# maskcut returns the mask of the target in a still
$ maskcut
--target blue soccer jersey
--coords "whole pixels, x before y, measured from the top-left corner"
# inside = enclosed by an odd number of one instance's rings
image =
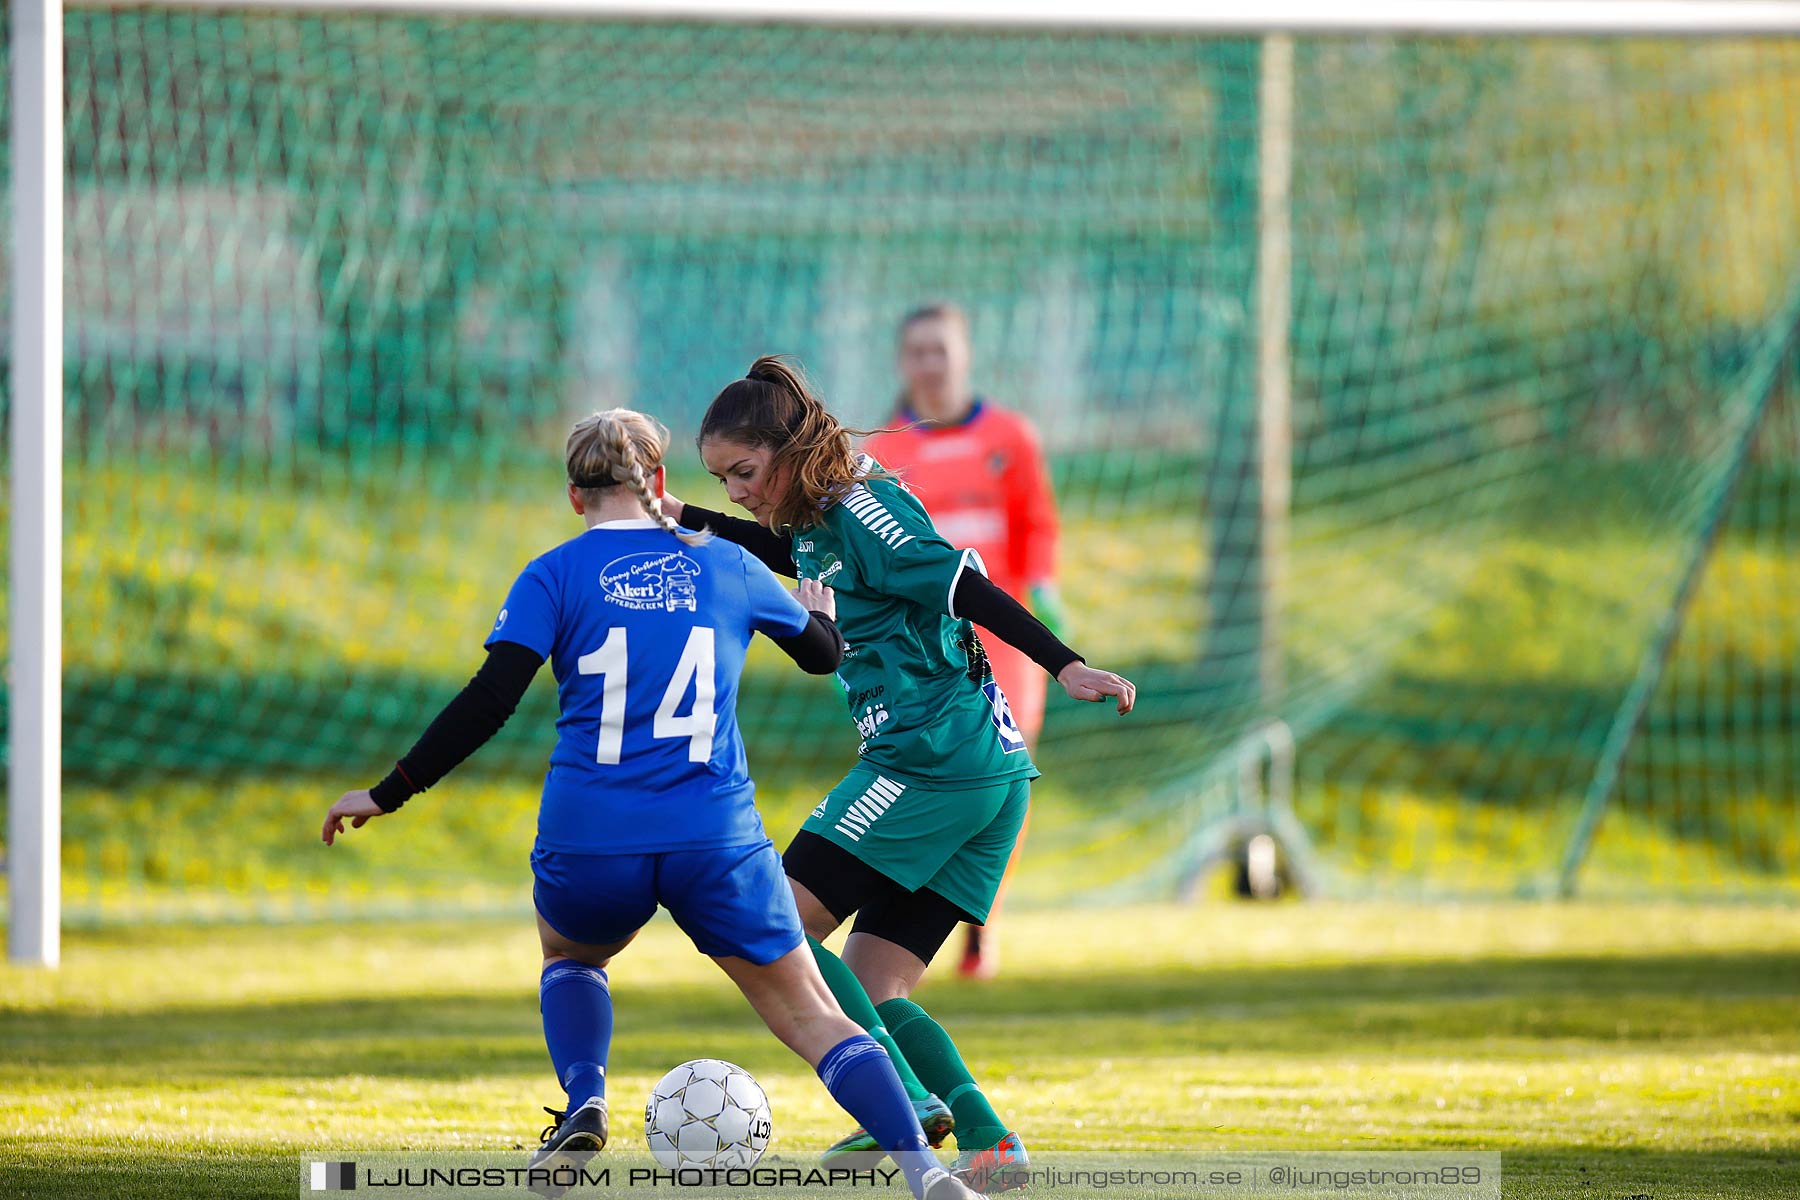
[[[740,845],[764,839],[734,708],[747,645],[754,631],[785,638],[807,628],[808,614],[764,565],[734,544],[719,539],[688,547],[647,519],[604,522],[530,562],[512,587],[486,644],[515,642],[549,658],[558,684],[561,712],[539,812],[538,845],[545,849],[592,854],[639,853]]]

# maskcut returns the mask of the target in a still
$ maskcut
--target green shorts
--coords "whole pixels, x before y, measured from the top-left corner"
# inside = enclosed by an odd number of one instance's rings
[[[927,887],[984,922],[1000,887],[1028,807],[1031,777],[1021,776],[960,787],[925,782],[858,765],[816,807],[801,828],[834,843],[910,892]]]

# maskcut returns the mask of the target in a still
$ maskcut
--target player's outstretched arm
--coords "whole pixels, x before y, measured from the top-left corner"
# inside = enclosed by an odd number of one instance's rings
[[[1121,676],[1088,666],[1076,652],[1061,642],[1045,625],[1008,594],[976,571],[966,570],[956,580],[953,615],[963,617],[987,629],[1021,651],[1058,680],[1072,698],[1095,703],[1116,696],[1120,715],[1128,714],[1135,705],[1135,686]]]
[[[772,531],[753,520],[728,516],[719,512],[684,503],[669,493],[663,496],[663,511],[675,519],[677,523],[688,529],[708,529],[716,536],[743,547],[779,575],[795,579],[798,574],[789,539]]]
[[[450,701],[391,772],[372,788],[347,793],[332,806],[322,827],[322,840],[329,846],[343,830],[343,819],[350,818],[352,828],[360,828],[370,818],[397,810],[410,797],[429,788],[491,738],[513,714],[544,659],[534,651],[516,643],[499,641],[492,643],[482,667],[457,696]]]

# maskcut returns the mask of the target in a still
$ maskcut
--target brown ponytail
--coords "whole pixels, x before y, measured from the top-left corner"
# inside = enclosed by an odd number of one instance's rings
[[[702,421],[697,444],[719,437],[774,452],[770,472],[787,476],[787,492],[771,514],[771,527],[805,529],[817,524],[823,510],[839,500],[857,483],[890,476],[878,467],[871,471],[859,467],[851,443],[852,436],[864,432],[847,429],[829,412],[811,388],[801,368],[785,356],[758,357],[744,378],[727,385],[712,401]]]

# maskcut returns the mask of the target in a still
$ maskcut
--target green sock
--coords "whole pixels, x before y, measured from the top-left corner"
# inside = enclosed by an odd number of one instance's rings
[[[909,999],[895,997],[879,1005],[877,1010],[924,1082],[949,1105],[956,1120],[955,1136],[959,1150],[980,1150],[992,1148],[1006,1135],[1007,1129],[977,1085],[948,1034],[932,1017]]]
[[[809,935],[806,940],[812,950],[821,974],[831,992],[847,1016],[865,1029],[887,1052],[909,1098],[914,1101],[923,1101],[930,1094],[921,1082],[883,1023],[862,985],[841,959]]]

